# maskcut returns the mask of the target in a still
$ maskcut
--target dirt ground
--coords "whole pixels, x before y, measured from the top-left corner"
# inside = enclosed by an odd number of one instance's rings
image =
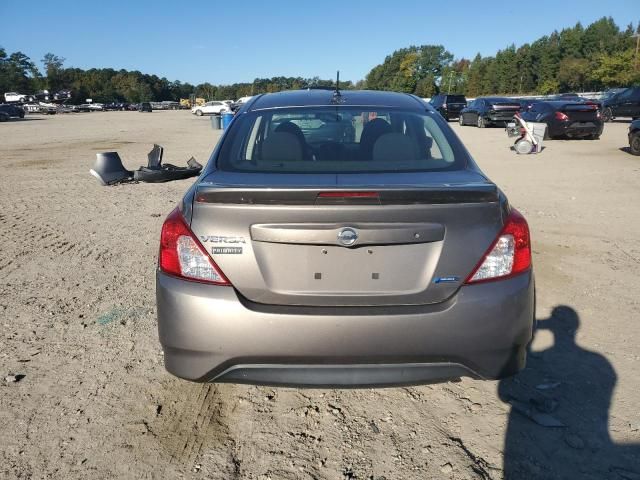
[[[541,155],[519,156],[509,150],[510,142],[501,128],[483,129],[453,126],[483,169],[529,219],[534,243],[539,331],[525,372],[504,382],[463,381],[412,388],[349,390],[310,390],[188,383],[166,374],[156,332],[154,278],[160,225],[192,181],[101,187],[88,172],[98,151],[118,150],[129,168],[146,162],[146,153],[155,141],[165,146],[165,161],[182,165],[192,154],[204,164],[218,137],[206,119],[179,112],[111,112],[44,117],[34,116],[0,125],[0,478],[139,478],[363,479],[640,479],[640,213],[640,158],[625,153],[627,122],[608,124],[600,141],[550,141]]]

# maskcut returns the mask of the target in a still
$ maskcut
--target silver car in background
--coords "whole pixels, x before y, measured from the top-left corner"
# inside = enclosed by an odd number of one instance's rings
[[[240,109],[214,151],[205,170],[163,224],[157,274],[157,305],[159,334],[168,371],[187,380],[277,385],[357,387],[423,384],[467,376],[484,380],[511,376],[523,368],[534,325],[534,287],[529,230],[525,219],[510,205],[502,192],[482,173],[452,130],[436,111],[416,96],[389,92],[304,90],[255,96]]]

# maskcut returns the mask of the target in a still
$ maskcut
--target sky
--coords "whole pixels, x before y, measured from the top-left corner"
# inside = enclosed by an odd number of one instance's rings
[[[611,16],[621,28],[640,20],[640,0],[537,0],[530,2],[479,0],[430,1],[426,0],[363,1],[357,0],[289,1],[149,0],[58,0],[44,3],[19,0],[0,0],[0,45],[8,52],[21,51],[39,63],[47,51],[65,58],[65,66],[84,68],[107,68],[134,70],[195,84],[207,81],[214,84],[249,82],[258,77],[291,76],[333,78],[338,69],[342,80],[362,80],[371,68],[384,61],[385,56],[400,48],[415,44],[441,44],[457,57],[473,58],[476,54],[491,55],[512,43],[520,45],[580,21],[585,26],[603,16]]]

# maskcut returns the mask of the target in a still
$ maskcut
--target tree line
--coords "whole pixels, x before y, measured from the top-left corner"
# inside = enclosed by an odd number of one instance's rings
[[[196,85],[166,79],[136,71],[118,70],[108,68],[92,69],[68,68],[64,66],[65,59],[50,53],[46,54],[42,60],[43,72],[39,70],[35,62],[22,52],[16,52],[9,54],[0,46],[0,93],[15,91],[21,93],[30,94],[47,89],[52,94],[64,89],[70,90],[72,95],[71,103],[84,103],[87,98],[91,98],[94,102],[103,102],[120,101],[134,103],[146,101],[180,100],[191,95],[209,100],[237,99],[244,96],[303,88],[335,85],[335,81],[317,78],[288,77],[256,78],[253,82],[237,83],[229,85],[215,85],[208,82]],[[341,88],[349,89],[355,87],[351,81],[341,82]]]
[[[456,58],[441,45],[412,46],[398,50],[386,57],[383,63],[373,68],[366,76],[366,87],[372,89],[402,91],[426,97],[439,93],[464,93],[471,97],[490,94],[544,94],[574,91],[594,91],[614,87],[624,87],[640,83],[640,58],[636,58],[636,39],[633,35],[640,32],[640,23],[635,30],[632,24],[622,31],[610,17],[603,17],[585,28],[579,23],[572,27],[553,32],[534,41],[517,47],[513,44],[491,56],[483,57],[478,53],[473,60]]]
[[[632,36],[640,32],[640,23],[635,30],[632,23],[622,31],[610,17],[604,17],[584,28],[580,23],[517,47],[513,44],[491,56],[476,55],[474,59],[457,59],[441,45],[411,46],[395,51],[367,74],[365,80],[340,82],[343,89],[362,88],[413,93],[421,97],[429,97],[441,92],[462,93],[472,97],[489,94],[543,94],[573,91],[591,91],[640,83],[640,59],[636,57],[636,39]],[[291,77],[257,78],[252,82],[217,85],[207,82],[195,85],[139,72],[106,68],[85,69],[65,67],[63,58],[48,52],[41,61],[43,67],[42,72],[35,62],[22,52],[8,53],[0,46],[0,94],[6,92],[34,93],[45,89],[53,93],[65,88],[72,91],[72,103],[83,103],[87,97],[96,102],[124,101],[134,103],[146,101],[178,100],[192,95],[210,100],[236,99],[244,96],[310,87],[335,86],[334,79]]]

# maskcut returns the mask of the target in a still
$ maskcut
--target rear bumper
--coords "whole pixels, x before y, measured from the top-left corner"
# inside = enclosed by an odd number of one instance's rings
[[[462,376],[491,379],[501,378],[515,374],[524,367],[527,346],[531,338],[534,318],[534,285],[531,271],[507,280],[462,287],[449,301],[436,305],[391,307],[283,307],[254,304],[240,297],[233,288],[214,286],[185,281],[157,272],[157,298],[159,337],[165,353],[165,366],[172,374],[189,380],[278,385],[355,387],[405,385],[437,382]]]
[[[458,109],[452,109],[449,108],[445,109],[441,109],[440,111],[443,117],[449,119],[453,118],[457,118],[459,117],[462,110],[462,108]]]
[[[505,112],[491,113],[486,116],[486,119],[491,122],[507,122],[512,121],[514,116],[516,112],[512,111],[510,112]]]
[[[554,136],[558,136],[581,137],[593,135],[601,135],[603,131],[604,125],[602,122],[575,122],[571,123],[557,123],[552,126],[549,133]]]

